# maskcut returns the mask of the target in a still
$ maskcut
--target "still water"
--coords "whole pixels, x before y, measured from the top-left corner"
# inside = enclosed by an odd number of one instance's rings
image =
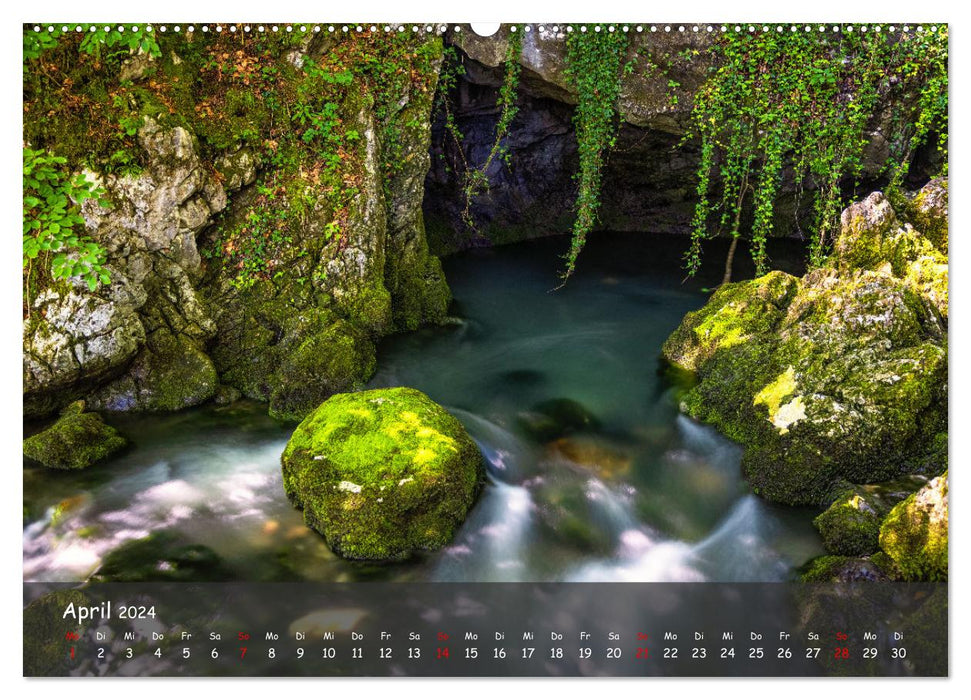
[[[76,474],[24,466],[24,580],[77,581],[99,574],[104,578],[200,580],[645,581],[776,581],[791,578],[795,568],[824,551],[811,522],[814,511],[771,505],[750,494],[740,473],[740,447],[678,413],[675,384],[659,369],[659,348],[687,311],[699,308],[707,297],[703,286],[718,282],[723,251],[709,251],[713,264],[698,279],[684,282],[679,266],[685,239],[627,235],[595,236],[582,256],[578,272],[565,288],[552,292],[566,240],[550,239],[463,253],[445,260],[445,271],[456,300],[450,325],[389,338],[381,347],[372,387],[405,385],[419,388],[461,420],[482,450],[489,475],[485,490],[451,546],[398,565],[350,563],[333,556],[283,494],[279,461],[292,427],[267,418],[264,406],[246,402],[167,415],[106,417],[135,444],[124,455]],[[798,251],[770,248],[779,267],[798,270]]]

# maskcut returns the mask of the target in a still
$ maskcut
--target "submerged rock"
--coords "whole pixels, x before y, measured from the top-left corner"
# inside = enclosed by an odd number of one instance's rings
[[[554,456],[565,460],[608,481],[617,479],[626,475],[630,470],[632,462],[630,455],[617,446],[596,438],[565,437],[557,440],[549,445],[549,451]]]
[[[698,382],[682,394],[681,409],[693,417],[712,424],[745,447],[742,468],[759,495],[788,504],[821,504],[840,479],[860,484],[882,481],[907,473],[939,473],[944,467],[938,437],[946,432],[947,389],[946,284],[943,297],[897,274],[912,274],[915,260],[900,252],[917,233],[911,228],[897,233],[895,213],[881,196],[873,196],[844,212],[844,227],[830,263],[800,278],[776,271],[757,279],[721,286],[701,310],[688,314],[662,348],[666,360],[696,375]],[[910,261],[897,266],[889,259]]]
[[[218,554],[207,546],[186,541],[182,536],[169,532],[160,532],[145,538],[128,542],[107,555],[99,569],[92,577],[92,581],[105,582],[182,581],[187,582],[232,580],[235,576],[224,564]]]
[[[555,539],[560,545],[603,556],[609,555],[615,546],[616,523],[611,522],[607,505],[598,501],[598,497],[607,493],[606,488],[594,480],[587,480],[573,474],[554,474],[540,481],[533,494],[536,505],[536,515],[539,526],[543,528],[545,536]]]
[[[104,459],[125,447],[129,442],[112,427],[104,423],[98,413],[84,412],[84,402],[76,402],[68,407],[54,424],[45,430],[24,440],[23,445],[24,456],[47,467],[57,469],[82,469]]]
[[[303,510],[306,524],[322,535],[334,552],[348,559],[392,560],[407,559],[414,551],[439,549],[449,542],[474,502],[485,476],[479,449],[459,422],[420,391],[404,387],[335,395],[323,403],[297,427],[282,456],[284,489],[292,503]]]
[[[881,548],[893,561],[897,569],[908,579],[946,581],[948,577],[948,478],[946,472],[930,482],[922,489],[897,505],[884,520],[880,528],[879,543]]]
[[[598,428],[600,423],[596,416],[577,401],[567,398],[558,398],[540,402],[527,411],[520,412],[517,416],[517,423],[524,432],[539,442],[549,442],[570,434]]]

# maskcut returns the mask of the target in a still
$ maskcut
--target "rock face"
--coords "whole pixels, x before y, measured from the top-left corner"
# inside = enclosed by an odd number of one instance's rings
[[[471,210],[477,229],[471,232],[461,218],[466,204],[460,180],[455,176],[463,161],[440,116],[432,128],[432,166],[426,182],[425,217],[436,252],[568,232],[572,226],[578,164],[577,145],[572,119],[576,96],[566,74],[566,27],[544,27],[523,35],[517,114],[504,142],[510,153],[510,165],[496,158],[489,171],[490,190],[475,198]],[[622,121],[603,176],[601,225],[604,230],[641,231],[649,220],[653,233],[684,233],[690,229],[698,150],[689,143],[677,148],[690,114],[690,96],[703,81],[709,65],[703,55],[686,64],[669,58],[700,47],[703,37],[673,31],[664,35],[631,34],[625,63],[632,67],[622,80],[617,107]],[[464,30],[453,38],[464,68],[453,96],[455,121],[463,135],[464,160],[475,166],[484,162],[494,142],[499,113],[496,103],[505,73],[504,62],[508,48],[508,27],[488,38]],[[651,66],[664,66],[664,79]],[[669,79],[679,84],[671,89]]]
[[[662,348],[666,360],[696,375],[699,382],[683,396],[681,406],[690,416],[711,423],[746,448],[742,461],[745,474],[759,495],[789,504],[822,503],[838,480],[869,484],[905,473],[940,473],[946,466],[947,394],[946,288],[913,284],[910,266],[920,263],[933,247],[912,225],[895,225],[897,215],[877,192],[845,212],[836,251],[828,265],[799,278],[780,272],[719,288],[704,308],[688,315]]]
[[[304,225],[283,254],[286,273],[242,290],[232,283],[237,270],[214,265],[203,284],[204,292],[220,331],[210,352],[223,382],[239,389],[245,396],[269,403],[271,416],[298,422],[330,395],[361,388],[374,371],[376,342],[385,334],[443,322],[452,299],[438,259],[428,253],[421,207],[424,174],[428,168],[431,108],[438,73],[430,73],[422,90],[413,85],[399,99],[395,113],[376,116],[372,98],[361,88],[338,106],[343,127],[360,135],[353,157],[359,159],[361,181],[341,225],[341,240],[335,245],[329,229],[335,217],[323,191]],[[237,200],[223,226],[231,227],[258,207],[253,192],[246,192]],[[394,142],[387,141],[385,125],[392,118],[399,125]],[[392,150],[396,167],[387,173],[382,164]],[[441,48],[439,39],[430,39],[439,56],[432,64],[437,69]]]
[[[138,131],[138,145],[147,154],[148,166],[137,175],[103,177],[87,174],[103,186],[113,206],[106,208],[89,199],[82,207],[88,233],[107,250],[112,283],[92,292],[76,281],[60,283],[40,292],[31,303],[30,317],[24,323],[24,402],[26,415],[46,414],[96,387],[102,387],[89,398],[92,407],[113,410],[169,410],[194,405],[210,398],[215,387],[215,370],[203,348],[215,333],[215,325],[202,306],[194,286],[202,270],[195,237],[226,204],[226,193],[218,179],[202,166],[192,134],[180,127],[164,129],[149,118]]]
[[[189,582],[233,580],[236,576],[210,547],[185,541],[181,536],[168,532],[157,532],[145,538],[127,542],[109,553],[90,580],[98,582],[178,581]]]
[[[396,388],[335,395],[323,403],[297,427],[282,457],[284,487],[292,503],[303,510],[306,524],[324,536],[329,546],[341,556],[352,559],[392,560],[408,558],[415,551],[438,549],[448,543],[475,500],[485,474],[479,451],[460,423],[422,393],[414,389]]]
[[[925,487],[896,506],[885,519],[880,529],[879,540],[880,546],[903,576],[910,579],[933,580],[948,580],[948,481],[946,472],[930,482]]]
[[[84,403],[78,402],[68,407],[60,419],[47,429],[23,441],[24,456],[49,468],[74,470],[82,469],[102,460],[127,446],[128,441],[113,428],[104,423],[97,413],[84,412]]]
[[[567,73],[565,25],[533,26],[530,32],[522,34],[521,69],[517,99],[518,112],[504,141],[510,155],[509,165],[495,158],[488,173],[490,188],[475,199],[470,210],[477,227],[471,231],[463,221],[465,201],[460,177],[464,161],[476,167],[484,163],[493,145],[500,109],[497,105],[509,44],[508,26],[488,38],[464,30],[448,39],[459,53],[464,73],[458,76],[452,98],[452,114],[463,136],[461,147],[454,142],[440,114],[432,130],[432,166],[426,183],[425,216],[435,253],[475,246],[505,243],[539,236],[568,233],[572,227],[577,186],[574,176],[578,168],[577,144],[572,121],[576,95]],[[695,144],[680,142],[689,126],[693,97],[713,66],[707,32],[649,31],[637,32],[631,27],[616,107],[620,122],[615,148],[609,153],[603,175],[599,226],[600,230],[684,234],[691,230],[700,153]],[[863,164],[865,181],[878,177],[887,153],[886,127],[879,116],[872,125]],[[777,202],[774,229],[781,236],[793,230],[798,193],[787,172]]]
[[[355,193],[346,210],[337,211],[325,185],[318,186],[280,265],[287,271],[243,290],[231,283],[238,271],[204,247],[222,231],[261,212],[260,179],[274,157],[275,141],[255,139],[253,123],[261,108],[239,97],[253,97],[251,88],[226,93],[237,102],[222,122],[212,117],[211,92],[199,84],[187,85],[183,69],[193,61],[193,82],[199,75],[199,56],[179,58],[180,44],[156,61],[124,63],[123,77],[149,92],[171,87],[162,101],[137,102],[142,122],[131,148],[142,168],[134,175],[85,173],[104,188],[110,208],[88,199],[82,207],[88,234],[106,250],[111,283],[92,292],[78,280],[55,282],[28,299],[23,332],[24,409],[27,416],[47,416],[82,396],[93,409],[115,411],[166,411],[182,409],[211,400],[221,384],[269,404],[272,415],[297,422],[331,394],[359,388],[374,371],[376,341],[390,333],[442,322],[452,298],[437,258],[429,254],[421,206],[429,160],[430,118],[441,57],[441,38],[430,35],[393,53],[394,69],[410,76],[395,93],[395,104],[379,106],[362,80],[352,84],[336,110],[341,127],[356,137],[339,156],[361,166],[342,183]],[[260,55],[294,80],[293,67],[320,60],[335,46],[330,38],[316,36]],[[291,184],[295,190],[316,182],[301,163],[302,181]],[[392,39],[375,42],[374,51],[391,51]],[[191,51],[211,51],[208,43]],[[109,84],[119,76],[102,75]]]

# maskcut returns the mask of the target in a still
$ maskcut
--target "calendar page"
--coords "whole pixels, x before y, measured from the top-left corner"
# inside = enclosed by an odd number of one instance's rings
[[[283,676],[619,676],[948,677],[948,24],[943,22],[505,22],[288,22],[27,23],[22,26],[23,128],[23,675],[28,677]]]

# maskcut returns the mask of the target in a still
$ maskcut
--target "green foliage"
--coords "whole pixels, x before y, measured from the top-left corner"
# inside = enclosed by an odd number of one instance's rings
[[[136,26],[128,27],[121,25],[107,29],[103,26],[95,25],[75,25],[81,26],[85,37],[80,44],[80,51],[93,55],[96,59],[100,59],[103,51],[112,49],[124,52],[125,54],[142,52],[158,58],[162,53],[151,31]]]
[[[44,32],[35,32],[31,30],[23,33],[23,47],[24,69],[26,72],[29,61],[38,58],[44,51],[53,47],[57,44],[57,40],[52,33]]]
[[[616,137],[616,118],[615,108],[627,45],[627,35],[619,31],[609,31],[608,25],[574,25],[567,37],[567,74],[577,93],[578,102],[574,115],[580,165],[578,174],[579,188],[576,205],[577,213],[572,232],[571,246],[565,258],[566,268],[561,274],[561,287],[574,272],[577,258],[585,243],[586,236],[594,228],[600,203],[602,170],[609,150],[614,146]]]
[[[79,204],[90,198],[103,196],[103,192],[80,175],[72,175],[68,169],[66,159],[38,150],[23,148],[23,251],[24,283],[28,287],[35,260],[40,262],[54,280],[80,276],[92,291],[100,284],[108,284],[111,280],[105,266],[106,258],[104,249],[84,234],[84,220],[80,213]]]
[[[741,236],[742,211],[751,211],[751,253],[759,275],[767,271],[766,241],[773,231],[776,201],[785,165],[791,164],[798,189],[814,188],[815,223],[809,262],[817,267],[826,255],[839,226],[844,179],[861,177],[864,153],[879,105],[890,103],[897,118],[891,134],[885,134],[891,145],[891,189],[902,183],[912,152],[936,132],[946,144],[947,90],[947,27],[931,32],[928,27],[906,33],[846,31],[825,33],[793,31],[788,27],[769,26],[769,31],[723,33],[715,38],[710,49],[714,67],[695,97],[689,138],[700,139],[701,153],[691,245],[684,259],[689,273],[694,274],[701,264],[702,242],[713,235]]]
[[[497,102],[500,113],[496,126],[494,140],[486,159],[477,167],[473,167],[468,163],[462,146],[463,136],[455,120],[449,100],[449,95],[456,85],[458,75],[464,74],[464,68],[454,48],[450,47],[446,50],[445,61],[439,82],[440,106],[444,113],[446,130],[452,137],[459,155],[463,181],[462,190],[466,201],[462,217],[468,228],[475,231],[476,227],[471,211],[473,199],[489,189],[489,169],[497,158],[508,166],[510,162],[508,148],[505,138],[518,111],[516,103],[521,66],[519,62],[522,50],[523,25],[512,25],[508,34],[507,47],[504,64],[505,74]]]
[[[115,25],[73,24],[68,25],[55,25],[45,26],[36,31],[31,27],[25,29],[23,37],[24,62],[40,57],[43,52],[55,46],[62,37],[81,36],[80,51],[91,56],[100,61],[105,53],[126,55],[141,52],[157,57],[161,56],[161,50],[151,28],[146,26],[132,25]],[[61,31],[64,26],[67,31]]]

